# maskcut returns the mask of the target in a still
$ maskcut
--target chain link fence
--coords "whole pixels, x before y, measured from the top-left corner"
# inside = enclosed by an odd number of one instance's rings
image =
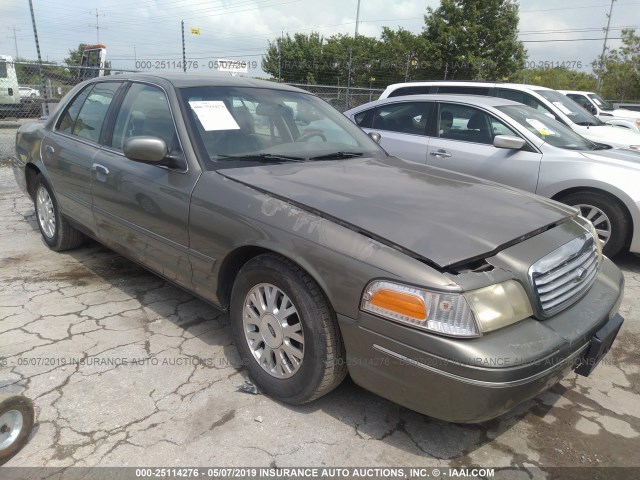
[[[347,110],[377,99],[383,91],[383,89],[375,88],[361,88],[341,86],[312,85],[308,84],[292,84],[291,85],[305,90],[321,98],[329,103],[338,110],[342,112]]]

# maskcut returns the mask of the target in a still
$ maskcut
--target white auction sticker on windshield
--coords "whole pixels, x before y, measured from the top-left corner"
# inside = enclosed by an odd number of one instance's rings
[[[555,106],[561,110],[564,114],[571,115],[572,113],[572,111],[560,102],[558,101],[554,102],[552,102]]]
[[[191,107],[197,116],[205,131],[230,130],[241,129],[227,108],[223,101],[188,101]]]
[[[543,123],[536,119],[532,119],[526,118],[526,122],[538,131],[541,135],[545,136],[550,135],[555,135],[555,132],[550,129],[545,125]]]

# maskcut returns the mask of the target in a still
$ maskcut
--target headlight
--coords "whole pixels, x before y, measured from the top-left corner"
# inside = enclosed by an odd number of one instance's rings
[[[630,145],[629,148],[630,149],[638,151],[640,151],[640,145]]]
[[[530,302],[522,286],[517,282],[512,280],[464,293],[465,294],[435,292],[387,281],[380,280],[371,282],[365,290],[361,305],[361,309],[382,317],[428,331],[456,337],[476,337],[488,332],[519,321],[533,314]]]

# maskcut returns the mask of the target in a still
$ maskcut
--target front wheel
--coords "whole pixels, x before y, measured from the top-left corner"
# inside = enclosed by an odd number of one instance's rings
[[[17,453],[26,443],[34,424],[34,409],[32,401],[26,397],[19,395],[2,394],[0,397],[0,465],[2,465]]]
[[[285,258],[272,254],[263,254],[246,263],[239,273],[232,290],[230,310],[231,325],[239,353],[253,380],[260,390],[277,399],[290,404],[302,404],[313,400],[327,393],[337,386],[346,377],[346,366],[344,360],[344,349],[334,312],[316,282],[298,266]]]
[[[43,176],[40,174],[36,177],[35,200],[35,208],[39,229],[46,244],[54,251],[61,251],[71,249],[80,246],[84,240],[84,235],[69,224],[69,223],[62,215],[59,209],[57,202],[50,186]]]
[[[603,245],[603,253],[609,257],[613,257],[616,254],[624,247],[630,226],[629,220],[622,207],[617,200],[606,195],[596,192],[578,192],[564,196],[558,200],[564,203],[570,205],[580,210],[580,214],[591,222],[595,228]]]

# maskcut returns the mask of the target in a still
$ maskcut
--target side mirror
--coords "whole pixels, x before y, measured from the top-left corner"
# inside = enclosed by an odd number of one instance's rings
[[[493,145],[498,148],[501,148],[518,150],[522,149],[526,144],[525,140],[519,137],[507,135],[496,135],[494,138]]]
[[[367,134],[369,135],[368,136],[378,144],[380,143],[381,139],[382,138],[380,134],[376,132],[371,132]]]
[[[164,162],[168,154],[166,142],[160,138],[151,136],[135,136],[127,139],[124,144],[123,149],[125,156],[131,160],[149,163],[162,163]]]

